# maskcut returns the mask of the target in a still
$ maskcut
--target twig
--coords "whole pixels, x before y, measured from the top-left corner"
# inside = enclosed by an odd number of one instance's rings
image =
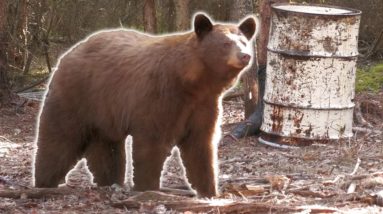
[[[226,136],[225,134],[225,137],[229,137],[236,142],[238,142],[239,139],[235,137],[235,136],[231,134],[227,134]]]
[[[374,41],[371,47],[368,51],[365,57],[363,58],[367,59],[374,54],[376,49],[378,46],[380,42],[383,38],[383,29],[382,29],[379,35]]]
[[[365,120],[361,112],[360,102],[356,102],[354,109],[355,121],[356,119],[357,123],[362,124],[360,125],[366,126],[370,128],[374,127],[373,126]]]
[[[9,143],[13,142],[7,138],[3,136],[0,136],[0,140],[3,140],[8,143]]]
[[[348,188],[347,190],[347,194],[350,194],[355,192],[356,186],[356,182],[351,182],[351,183]]]
[[[44,51],[44,55],[46,60],[46,64],[49,74],[53,73],[52,72],[52,69],[50,60],[49,55],[49,43],[48,39],[49,35],[49,31],[48,30],[46,38],[43,45]],[[34,87],[41,84],[47,80],[48,80],[50,75],[48,75],[42,79],[30,85],[16,91],[16,93],[19,93],[25,91]]]
[[[49,49],[49,44],[48,40],[46,40],[43,46],[44,46],[44,53],[46,61],[46,63],[49,73],[52,73],[52,69],[49,56],[48,47]]]
[[[43,78],[44,79],[39,80],[34,83],[33,83],[30,85],[15,91],[15,93],[20,93],[35,87],[43,83],[49,79],[49,75]]]
[[[346,177],[343,175],[337,175],[334,180],[326,181],[323,182],[323,184],[333,184],[337,183],[340,179]]]
[[[223,100],[228,100],[239,97],[244,96],[244,93],[242,92],[235,92],[233,93],[228,93],[224,95]]]
[[[0,183],[3,183],[9,186],[15,187],[16,186],[21,187],[27,189],[31,188],[25,185],[19,184],[9,180],[2,176],[0,176]]]
[[[353,171],[351,171],[353,172],[348,175],[352,176],[355,175],[355,174],[358,169],[361,162],[360,157],[359,159],[358,157],[357,162],[355,166]]]
[[[241,158],[231,158],[233,159],[225,160],[220,161],[220,164],[225,164],[234,163],[241,162],[245,163],[254,162],[254,160],[245,159]]]
[[[380,206],[383,206],[383,190],[382,190],[376,193],[376,204]]]

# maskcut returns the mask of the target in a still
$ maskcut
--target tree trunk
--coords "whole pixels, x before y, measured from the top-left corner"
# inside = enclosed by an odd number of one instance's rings
[[[232,3],[230,13],[230,19],[235,22],[239,22],[238,21],[246,16],[254,13],[254,8],[253,1],[251,0],[238,0],[236,1],[232,1]]]
[[[0,106],[7,104],[10,102],[11,95],[9,79],[8,74],[7,51],[8,42],[7,19],[7,15],[8,9],[7,11],[8,2],[5,0],[1,0],[0,3]]]
[[[190,28],[190,15],[189,6],[190,0],[173,0],[175,5],[176,11],[176,27],[177,31],[182,31],[186,30]]]
[[[166,26],[166,28],[162,30],[164,30],[164,32],[172,32],[177,31],[176,24],[176,8],[174,0],[169,0],[166,2],[168,3],[163,5],[164,8],[163,8],[161,13],[164,15],[163,22],[167,23],[162,26]]]
[[[271,11],[271,5],[275,3],[285,3],[290,1],[288,0],[260,0],[259,5],[260,22],[261,24],[258,35],[257,42],[257,59],[259,66],[266,66],[267,62],[267,48],[269,36],[270,27]]]
[[[144,14],[143,20],[144,18],[144,31],[150,33],[156,33],[157,31],[157,24],[155,8],[155,1],[153,0],[145,0],[144,7]]]
[[[260,22],[260,26],[257,26],[259,30],[258,37],[256,41],[256,56],[257,63],[253,63],[257,65],[257,67],[250,69],[254,72],[247,72],[247,73],[244,79],[245,95],[245,113],[246,121],[238,125],[231,133],[231,135],[237,138],[241,138],[245,136],[249,136],[258,133],[262,124],[263,110],[263,97],[265,89],[266,68],[267,62],[267,47],[269,35],[271,12],[271,4],[276,3],[288,2],[288,0],[260,0],[259,4]]]
[[[257,63],[254,61],[252,66],[244,73],[242,77],[242,81],[244,89],[244,98],[245,114],[245,118],[248,118],[255,109],[257,102],[257,96],[253,96],[257,94]],[[252,0],[240,0],[238,1],[233,1],[231,6],[232,10],[230,12],[230,18],[233,22],[237,22],[245,17],[245,16],[253,13],[254,6]],[[254,43],[253,46],[254,48]]]

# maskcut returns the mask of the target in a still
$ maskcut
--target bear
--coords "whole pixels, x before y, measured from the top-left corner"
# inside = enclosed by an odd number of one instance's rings
[[[151,35],[128,29],[117,29],[98,32],[75,45],[60,58],[50,80],[43,104],[40,111],[36,136],[33,175],[33,186],[41,188],[57,187],[78,161],[85,157],[89,170],[93,176],[93,182],[100,186],[106,186],[114,184],[124,185],[126,160],[125,139],[129,134],[133,139],[132,151],[133,169],[133,189],[137,191],[156,190],[160,189],[160,179],[163,166],[173,147],[178,147],[183,165],[186,171],[187,180],[200,197],[212,197],[218,194],[218,173],[217,146],[220,135],[221,100],[224,93],[234,85],[242,72],[252,63],[253,55],[252,41],[256,30],[256,19],[252,16],[247,17],[238,24],[213,22],[206,13],[196,13],[192,19],[193,30],[176,34],[160,35]]]

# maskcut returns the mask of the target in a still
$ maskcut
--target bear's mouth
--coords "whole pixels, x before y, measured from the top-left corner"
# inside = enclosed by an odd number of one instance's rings
[[[249,65],[249,62],[245,62],[238,60],[238,61],[234,63],[232,62],[228,62],[228,66],[232,67],[232,68],[241,70],[245,68],[245,67]]]
[[[227,61],[227,65],[234,68],[238,69],[242,69],[249,65],[251,60],[251,55],[244,53],[237,53],[237,54],[230,56]]]
[[[241,60],[229,60],[227,63],[227,65],[233,68],[239,69],[241,70],[250,64],[248,63],[250,62],[245,62]]]

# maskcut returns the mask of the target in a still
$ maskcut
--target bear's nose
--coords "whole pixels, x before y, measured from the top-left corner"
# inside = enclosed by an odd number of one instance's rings
[[[240,59],[243,64],[248,64],[251,58],[251,56],[250,55],[245,53],[241,53],[240,55]]]

